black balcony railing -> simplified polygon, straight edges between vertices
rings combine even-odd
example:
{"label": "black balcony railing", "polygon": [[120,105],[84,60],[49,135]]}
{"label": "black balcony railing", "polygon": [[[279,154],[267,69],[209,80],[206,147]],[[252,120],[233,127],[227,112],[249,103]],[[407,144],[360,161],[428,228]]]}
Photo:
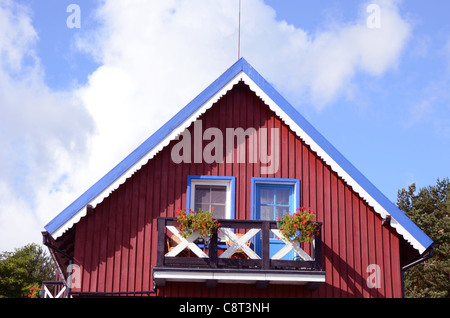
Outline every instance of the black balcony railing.
{"label": "black balcony railing", "polygon": [[[170,255],[167,242],[172,239],[177,228],[177,221],[173,218],[159,217],[158,224],[157,269],[174,267],[183,268],[212,269],[235,268],[239,268],[243,269],[247,268],[264,270],[291,271],[295,270],[310,271],[322,271],[322,250],[321,229],[315,233],[314,239],[308,248],[303,247],[311,253],[308,254],[297,245],[293,247],[302,254],[294,260],[275,259],[270,257],[270,241],[276,232],[271,230],[277,230],[277,225],[275,221],[250,220],[235,220],[223,219],[219,220],[220,224],[221,240],[216,233],[206,242],[198,240],[190,242],[191,252],[188,245],[184,251],[190,251],[188,255],[180,253],[176,255]],[[253,233],[258,232],[261,240],[261,248],[259,254],[253,253],[244,253],[249,250],[241,245],[234,248],[235,249],[240,248],[241,254],[244,254],[245,258],[222,257],[228,248],[223,245],[223,240],[224,232],[227,233],[226,229],[230,229],[234,233],[245,232],[254,229]],[[256,236],[252,236],[248,241],[253,241]],[[317,222],[320,228],[323,225],[319,222]],[[199,249],[191,244],[194,243]],[[254,247],[252,242],[250,248]],[[203,254],[197,251],[200,249]],[[193,246],[196,250],[192,250]],[[229,251],[226,255],[230,255]]]}
{"label": "black balcony railing", "polygon": [[67,298],[69,293],[69,291],[66,285],[63,281],[43,281],[42,284],[42,288],[40,292],[40,297],[43,298]]}

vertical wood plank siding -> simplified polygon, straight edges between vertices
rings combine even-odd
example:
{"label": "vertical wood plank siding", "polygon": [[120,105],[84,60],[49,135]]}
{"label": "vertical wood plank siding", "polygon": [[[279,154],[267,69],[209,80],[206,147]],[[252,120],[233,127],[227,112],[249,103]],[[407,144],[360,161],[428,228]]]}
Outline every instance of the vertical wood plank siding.
{"label": "vertical wood plank siding", "polygon": [[[261,175],[259,158],[255,164],[237,163],[237,153],[234,154],[234,163],[227,162],[208,164],[187,163],[175,164],[171,159],[171,150],[175,141],[159,153],[110,195],[76,225],[74,260],[82,268],[81,287],[73,291],[90,292],[112,292],[152,290],[152,269],[156,264],[156,218],[160,216],[173,217],[177,207],[185,207],[186,199],[187,175],[223,175],[236,177],[235,215],[237,219],[250,219],[250,195],[251,177],[297,178],[301,180],[301,205],[316,210],[317,220],[323,222],[323,267],[326,272],[326,283],[317,290],[312,291],[300,286],[271,285],[266,289],[259,290],[252,285],[221,284],[211,290],[201,283],[169,283],[163,288],[158,289],[157,296],[187,297],[401,297],[400,265],[399,260],[399,240],[395,231],[383,225],[379,216],[301,140],[245,85],[238,84],[201,117],[204,130],[210,127],[216,127],[222,130],[224,138],[226,127],[280,128],[280,159],[279,170],[273,175]],[[381,287],[369,289],[366,282],[369,275],[367,268],[369,264],[378,264],[381,270]],[[191,124],[192,145],[194,141],[193,128]],[[270,143],[270,129],[267,142]],[[248,138],[246,147],[248,159]]]}

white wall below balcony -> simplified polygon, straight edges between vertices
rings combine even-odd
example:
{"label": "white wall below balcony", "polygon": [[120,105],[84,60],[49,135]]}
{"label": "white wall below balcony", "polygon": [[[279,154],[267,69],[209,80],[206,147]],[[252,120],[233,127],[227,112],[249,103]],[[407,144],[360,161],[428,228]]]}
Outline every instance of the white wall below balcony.
{"label": "white wall below balcony", "polygon": [[202,282],[206,283],[210,282],[219,283],[256,284],[258,283],[273,284],[302,285],[310,284],[315,285],[325,283],[325,272],[321,271],[287,271],[266,270],[222,270],[199,269],[193,270],[183,270],[182,268],[164,269],[155,268],[153,272],[154,279],[157,285],[162,286],[167,282]]}

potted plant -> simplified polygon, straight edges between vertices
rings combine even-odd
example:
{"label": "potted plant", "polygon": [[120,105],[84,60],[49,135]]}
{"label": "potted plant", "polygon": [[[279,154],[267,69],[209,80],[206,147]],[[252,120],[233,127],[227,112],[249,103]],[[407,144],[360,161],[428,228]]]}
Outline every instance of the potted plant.
{"label": "potted plant", "polygon": [[299,207],[294,214],[287,214],[277,220],[278,229],[281,230],[282,235],[286,238],[293,241],[297,241],[299,243],[306,242],[311,243],[313,237],[315,233],[319,231],[319,227],[317,222],[313,221],[315,214],[309,209],[303,207]]}
{"label": "potted plant", "polygon": [[195,212],[189,208],[189,213],[187,213],[179,208],[178,207],[177,215],[178,227],[181,235],[186,238],[193,234],[194,232],[198,232],[199,236],[203,239],[206,237],[211,237],[220,225],[217,220],[213,219],[213,212],[204,211],[200,208],[199,211]]}
{"label": "potted plant", "polygon": [[28,294],[28,298],[39,298],[40,296],[40,292],[42,288],[42,286],[40,287],[35,284],[36,285],[31,286],[30,289],[30,293]]}

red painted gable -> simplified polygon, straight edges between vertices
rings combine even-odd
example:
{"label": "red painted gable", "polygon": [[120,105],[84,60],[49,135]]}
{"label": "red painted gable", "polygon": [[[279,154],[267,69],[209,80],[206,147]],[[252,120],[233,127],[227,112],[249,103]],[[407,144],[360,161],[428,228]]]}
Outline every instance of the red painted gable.
{"label": "red painted gable", "polygon": [[[301,183],[301,205],[312,208],[316,213],[318,221],[322,222],[323,255],[322,262],[327,281],[317,290],[309,290],[303,286],[271,285],[265,289],[257,289],[254,285],[219,284],[214,288],[208,288],[202,283],[169,283],[164,287],[158,288],[156,295],[176,297],[384,297],[401,297],[401,284],[399,238],[395,230],[383,224],[379,215],[335,173],[252,92],[247,85],[239,83],[200,117],[203,131],[211,127],[220,129],[225,137],[226,128],[254,128],[258,131],[262,128],[277,128],[279,132],[280,157],[279,169],[272,175],[261,175],[261,162],[250,163],[246,151],[247,163],[227,162],[225,146],[223,163],[174,163],[171,157],[171,151],[178,141],[173,141],[144,165],[77,223],[73,229],[57,240],[55,244],[66,242],[69,232],[73,247],[74,263],[80,267],[80,286],[71,290],[75,292],[121,292],[148,291],[153,289],[152,270],[156,264],[157,232],[156,217],[174,217],[176,208],[186,206],[187,175],[234,176],[236,180],[235,219],[251,219],[251,177],[265,177],[299,179]],[[379,288],[371,288],[367,281],[372,272],[371,263],[380,267]],[[193,123],[188,129],[194,135]],[[203,147],[211,142],[204,140]],[[245,145],[248,151],[248,138]]]}

